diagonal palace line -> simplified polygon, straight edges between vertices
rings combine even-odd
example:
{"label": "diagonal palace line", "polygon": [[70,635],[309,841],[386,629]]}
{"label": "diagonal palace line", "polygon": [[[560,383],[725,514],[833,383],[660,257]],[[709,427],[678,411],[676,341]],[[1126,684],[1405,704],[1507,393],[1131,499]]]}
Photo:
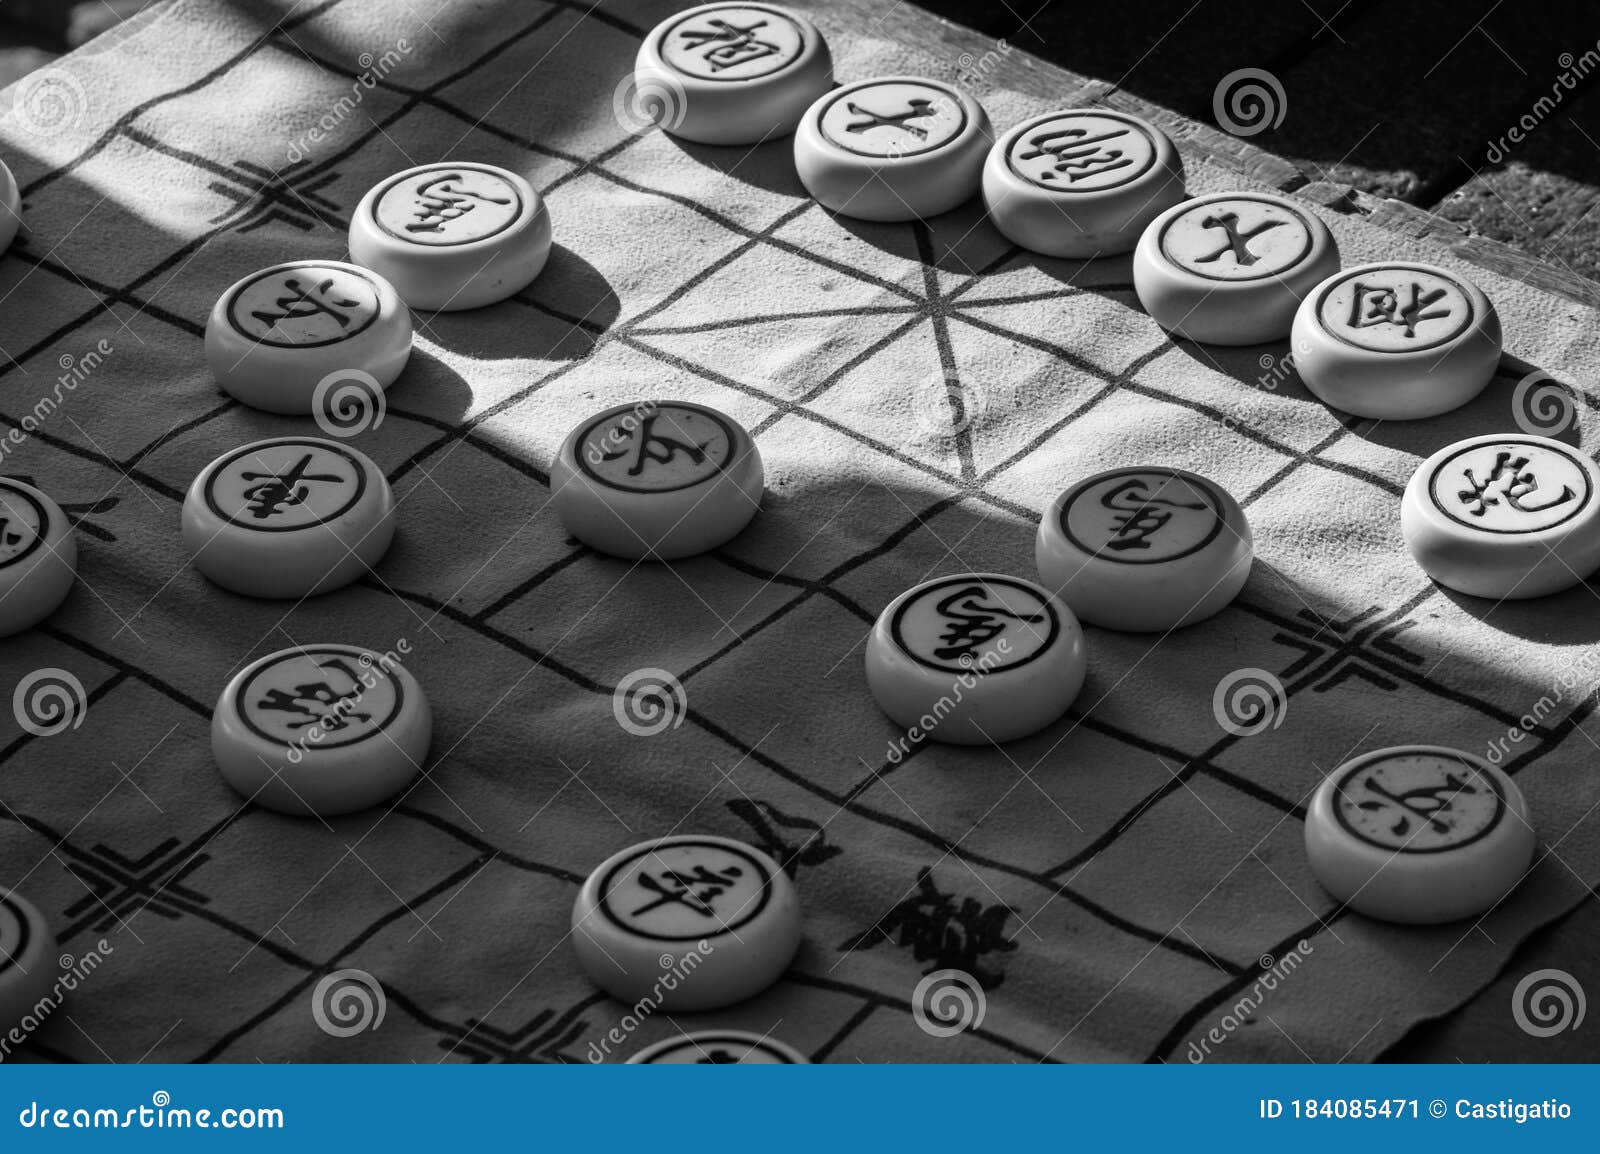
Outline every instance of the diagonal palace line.
{"label": "diagonal palace line", "polygon": [[[951,341],[948,318],[932,250],[932,242],[927,225],[919,220],[913,224],[912,230],[924,279],[924,292],[927,297],[936,347],[947,392],[946,401],[950,403],[948,392],[952,384],[957,389],[961,388],[959,369]],[[962,421],[956,437],[956,448],[963,484],[970,484],[976,479],[976,469],[973,460],[970,414],[962,414],[969,419]],[[957,416],[952,407],[952,424],[956,424]]]}
{"label": "diagonal palace line", "polygon": [[904,315],[917,312],[917,306],[910,304],[898,305],[844,307],[749,315],[733,318],[682,325],[644,326],[632,326],[630,330],[635,336],[688,335],[732,329],[742,329],[748,326],[796,320],[825,319],[849,319],[863,316]]}
{"label": "diagonal palace line", "polygon": [[[420,448],[390,475],[391,483],[447,445],[452,447],[487,422],[520,404],[553,381],[583,366],[604,343],[624,340],[625,326],[619,326],[600,337],[585,358],[570,360],[468,419],[453,426],[444,435]],[[722,254],[701,270],[698,277],[707,278],[754,246],[757,238],[751,237]],[[634,323],[662,311],[688,291],[693,285],[685,283],[630,319]],[[767,231],[775,230],[804,211],[809,205],[801,205],[783,214],[767,226]],[[598,301],[590,309],[590,314],[601,305]]]}
{"label": "diagonal palace line", "polygon": [[[909,319],[893,328],[837,366],[800,395],[788,403],[795,406],[806,406],[822,396],[853,372],[918,328],[926,318],[920,311]],[[778,408],[751,428],[752,437],[764,433],[788,414],[786,410]]]}

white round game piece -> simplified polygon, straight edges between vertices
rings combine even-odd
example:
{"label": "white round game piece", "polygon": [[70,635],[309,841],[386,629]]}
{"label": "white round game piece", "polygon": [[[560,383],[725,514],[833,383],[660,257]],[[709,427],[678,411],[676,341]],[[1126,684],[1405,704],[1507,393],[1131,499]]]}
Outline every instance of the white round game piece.
{"label": "white round game piece", "polygon": [[825,94],[807,110],[794,137],[795,163],[800,179],[813,198],[827,208],[847,216],[872,221],[903,221],[934,216],[957,207],[977,192],[992,133],[988,116],[977,102],[959,90],[934,80],[910,77],[887,77],[855,82]]}
{"label": "white round game piece", "polygon": [[1524,795],[1506,774],[1480,757],[1445,747],[1416,745],[1384,749],[1351,759],[1328,776],[1314,794],[1305,819],[1305,848],[1315,876],[1331,895],[1358,912],[1387,921],[1414,924],[1440,924],[1486,912],[1515,887],[1529,867],[1536,841]]}
{"label": "white round game piece", "polygon": [[1325,403],[1356,416],[1378,419],[1415,419],[1438,415],[1466,404],[1481,392],[1495,373],[1501,353],[1501,325],[1493,305],[1475,284],[1444,269],[1422,264],[1379,262],[1341,271],[1320,284],[1299,306],[1291,333],[1295,368],[1308,389]]}
{"label": "white round game piece", "polygon": [[647,1047],[627,1059],[627,1064],[809,1064],[809,1059],[794,1048],[772,1037],[751,1032],[731,1029],[697,1031],[662,1040]]}
{"label": "white round game piece", "polygon": [[1580,583],[1600,568],[1600,469],[1588,455],[1550,438],[1512,434],[1473,437],[1445,447],[1422,463],[1409,481],[1402,502],[1401,530],[1411,553],[1427,574],[1442,585],[1473,596],[1497,599],[1523,599],[1546,595]]}
{"label": "white round game piece", "polygon": [[76,577],[77,543],[70,522],[57,503],[33,486],[0,476],[0,637],[9,636],[34,626],[50,615],[65,599]]}
{"label": "white round game piece", "polygon": [[1079,693],[1086,675],[1085,637],[1073,613],[1042,587],[1016,578],[997,574],[965,574],[930,580],[896,597],[879,616],[867,644],[865,659],[868,686],[886,715],[918,736],[952,744],[972,745],[1000,743],[1032,734],[1059,718]]}
{"label": "white round game piece", "polygon": [[1316,285],[1339,270],[1339,254],[1332,233],[1317,215],[1286,197],[1250,192],[1209,194],[1167,209],[1143,231],[1133,257],[1134,285],[1142,306],[1167,331],[1194,341],[1222,345],[1250,345],[1288,336],[1298,307]]}
{"label": "white round game piece", "polygon": [[[270,412],[301,415],[314,413],[330,388],[345,380],[365,380],[381,391],[397,378],[412,352],[411,314],[390,284],[370,270],[337,261],[295,261],[260,270],[230,286],[213,308],[205,329],[205,351],[209,367],[220,386],[243,404]],[[318,386],[330,379],[319,398]]]}
{"label": "white round game piece", "polygon": [[57,943],[53,933],[40,911],[15,891],[0,890],[0,1036],[20,1025],[41,1001],[51,995],[58,972]]}
{"label": "white round game piece", "polygon": [[1242,508],[1228,492],[1197,474],[1168,467],[1119,468],[1090,477],[1057,497],[1040,522],[1035,553],[1041,584],[1056,595],[1084,622],[1110,629],[1134,632],[1167,631],[1208,619],[1230,603],[1248,579],[1253,556],[1251,531]]}
{"label": "white round game piece", "polygon": [[432,713],[419,684],[393,653],[381,654],[354,645],[322,644],[287,649],[254,661],[228,683],[215,706],[211,736],[213,753],[224,780],[246,799],[283,814],[334,816],[370,807],[398,793],[421,771],[431,742]]}
{"label": "white round game piece", "polygon": [[704,552],[729,541],[746,526],[759,508],[764,486],[763,462],[751,437],[736,421],[706,406],[680,401],[644,401],[610,408],[579,425],[568,435],[551,470],[552,499],[557,513],[573,536],[606,554],[629,559],[671,560]]}
{"label": "white round game piece", "polygon": [[1005,134],[990,151],[982,175],[983,198],[992,224],[1007,238],[1029,250],[1054,257],[1085,258],[1131,251],[1150,221],[1185,197],[1183,165],[1176,150],[1164,133],[1142,119],[1107,109],[1075,109],[1045,114],[1022,123]]}
{"label": "white round game piece", "polygon": [[0,254],[7,249],[19,230],[21,223],[21,205],[19,189],[11,172],[4,162],[0,159]]}
{"label": "white round game piece", "polygon": [[197,476],[186,494],[182,514],[182,536],[200,571],[217,584],[238,593],[261,598],[300,598],[341,588],[368,572],[386,553],[395,532],[395,501],[386,477],[368,457],[348,446],[315,437],[283,437],[253,443],[218,457]]}
{"label": "white round game piece", "polygon": [[768,855],[739,841],[707,835],[676,835],[641,843],[611,856],[592,872],[579,891],[572,913],[572,938],[581,966],[593,982],[626,1004],[647,997],[667,1012],[710,1010],[730,1005],[764,991],[782,976],[799,947],[803,928],[799,900],[791,880]]}
{"label": "white round game piece", "polygon": [[421,310],[452,311],[476,308],[506,299],[530,283],[545,266],[552,242],[551,222],[542,197],[520,175],[482,163],[435,163],[407,169],[374,187],[362,198],[350,222],[349,247],[352,260],[389,280],[406,303]]}
{"label": "white round game piece", "polygon": [[823,37],[807,18],[785,8],[756,3],[712,3],[682,11],[661,22],[644,39],[637,54],[632,99],[642,113],[671,134],[695,142],[716,145],[750,145],[792,133],[808,107],[832,87],[832,58]]}

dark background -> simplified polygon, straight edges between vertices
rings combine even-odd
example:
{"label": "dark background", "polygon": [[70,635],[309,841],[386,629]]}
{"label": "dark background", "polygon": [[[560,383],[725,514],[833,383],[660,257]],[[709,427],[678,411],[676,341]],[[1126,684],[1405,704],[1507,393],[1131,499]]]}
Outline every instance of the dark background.
{"label": "dark background", "polygon": [[[1593,280],[1600,276],[1600,5],[1590,0],[1263,0],[1131,0],[1103,5],[1064,0],[921,0],[920,7],[1087,77],[1115,82],[1135,94],[1206,123],[1215,123],[1211,105],[1217,81],[1238,68],[1263,68],[1281,81],[1287,101],[1283,123],[1252,138],[1252,143],[1298,163],[1309,175],[1431,209],[1475,233],[1496,239]],[[1556,87],[1564,72],[1574,85],[1523,141],[1493,164],[1489,147]]]}

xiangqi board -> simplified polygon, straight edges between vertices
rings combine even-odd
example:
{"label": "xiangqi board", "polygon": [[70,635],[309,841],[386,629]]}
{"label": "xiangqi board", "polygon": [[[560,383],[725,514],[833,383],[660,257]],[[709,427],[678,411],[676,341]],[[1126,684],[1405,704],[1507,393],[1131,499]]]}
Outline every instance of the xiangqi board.
{"label": "xiangqi board", "polygon": [[[805,194],[788,140],[725,152],[647,130],[617,93],[665,5],[508,5],[430,35],[395,32],[389,5],[348,1],[311,7],[274,30],[201,21],[183,4],[159,14],[162,48],[135,33],[81,66],[89,100],[78,133],[4,137],[31,231],[0,266],[8,307],[7,468],[54,493],[81,541],[80,585],[49,624],[4,651],[7,685],[51,668],[81,687],[78,726],[31,716],[5,749],[3,853],[70,951],[110,934],[117,952],[73,997],[82,1036],[59,1020],[37,1034],[36,1052],[60,1059],[578,1060],[634,1010],[592,986],[567,940],[574,897],[599,861],[674,828],[746,842],[786,867],[806,914],[799,954],[777,986],[705,1025],[767,1032],[814,1060],[1184,1059],[1201,1038],[1215,1059],[1374,1058],[1415,1022],[1455,1009],[1497,973],[1517,941],[1579,900],[1600,856],[1589,828],[1593,633],[1584,588],[1488,613],[1432,584],[1401,539],[1400,497],[1417,464],[1447,443],[1507,429],[1518,372],[1502,371],[1473,402],[1422,427],[1344,423],[1282,367],[1287,341],[1241,352],[1174,342],[1138,304],[1130,256],[1081,264],[1030,257],[983,221],[977,200],[929,223],[868,224],[822,210]],[[202,356],[205,318],[228,285],[287,260],[340,261],[366,192],[410,167],[444,158],[495,166],[537,189],[555,238],[536,281],[482,311],[419,314],[413,357],[354,446],[388,477],[403,525],[372,579],[281,606],[232,596],[186,565],[179,507],[195,476],[237,446],[310,433],[305,421],[252,411],[217,390]],[[919,582],[963,573],[1030,575],[1038,520],[1068,484],[1111,469],[1154,465],[1192,471],[1236,497],[1256,535],[1251,580],[1225,610],[1163,641],[1090,629],[1087,681],[1064,720],[999,752],[923,743],[905,751],[868,691],[861,650],[880,611]],[[1486,750],[1545,697],[1558,701],[1502,759],[1555,847],[1478,935],[1336,915],[1302,848],[1304,807],[1325,774],[1359,751],[1436,740]],[[320,824],[246,806],[214,770],[208,727],[219,690],[251,662],[300,643],[400,651],[434,711],[428,777],[396,807]],[[576,543],[550,506],[550,471],[568,431],[643,392],[710,406],[748,431],[765,465],[763,508],[734,543],[679,566],[632,566]],[[806,8],[833,43],[839,78],[926,75],[978,102],[998,127],[1101,96],[1156,116],[1104,87],[1041,100],[845,14]],[[1567,380],[1596,364],[1592,315],[1527,287],[1473,273],[1498,304],[1513,354]],[[1345,261],[1452,259],[1299,198],[1290,201],[1314,239],[1331,226]],[[324,978],[351,969],[375,979],[389,1006],[381,1030],[330,1034],[315,1012]],[[1196,129],[1169,119],[1193,193],[1235,191],[1247,182]],[[982,1019],[951,1035],[916,1011],[954,970]],[[647,1014],[614,1059],[683,1031]],[[1272,973],[1274,985],[1248,1026],[1230,1011]],[[1263,197],[1300,180],[1250,154],[1253,173],[1283,175]],[[1232,710],[1253,685],[1270,707]],[[1572,436],[1594,432],[1583,405]]]}

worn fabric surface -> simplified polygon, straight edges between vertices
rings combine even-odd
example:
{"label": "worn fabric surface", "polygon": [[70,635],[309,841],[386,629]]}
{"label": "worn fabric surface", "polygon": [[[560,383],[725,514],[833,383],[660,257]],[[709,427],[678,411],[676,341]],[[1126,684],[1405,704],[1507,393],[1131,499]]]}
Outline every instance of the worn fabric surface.
{"label": "worn fabric surface", "polygon": [[[28,230],[0,263],[0,418],[17,429],[63,373],[78,375],[3,462],[53,495],[78,519],[81,582],[46,626],[0,643],[0,686],[55,667],[86,687],[81,725],[41,738],[6,720],[0,759],[0,879],[44,908],[69,955],[105,938],[115,950],[28,1051],[54,1060],[582,1060],[627,1011],[586,982],[565,939],[576,885],[602,857],[648,836],[687,829],[744,838],[790,861],[806,912],[805,943],[788,978],[749,1004],[692,1019],[650,1015],[611,1057],[693,1024],[767,1029],[820,1060],[1187,1060],[1212,1030],[1212,1060],[1372,1059],[1421,1019],[1447,1014],[1493,978],[1523,936],[1572,907],[1600,876],[1594,685],[1600,622],[1590,588],[1499,608],[1440,591],[1414,566],[1399,536],[1399,494],[1420,458],[1458,437],[1513,428],[1524,361],[1569,382],[1593,379],[1600,328],[1587,310],[1465,267],[1499,305],[1515,363],[1465,410],[1409,426],[1340,419],[1278,366],[1287,343],[1233,351],[1173,343],[1136,305],[1128,260],[1057,262],[1015,251],[970,206],[923,225],[870,225],[832,216],[805,198],[786,142],[724,150],[631,131],[614,95],[663,3],[482,2],[414,12],[382,0],[329,0],[284,11],[188,2],[157,10],[60,63],[53,105],[10,109],[0,147],[23,189]],[[243,409],[218,391],[202,359],[203,320],[222,289],[250,270],[290,258],[343,256],[349,214],[366,188],[402,166],[441,158],[482,160],[521,172],[547,195],[557,244],[546,272],[516,299],[474,312],[417,316],[417,348],[378,425],[353,441],[388,472],[400,502],[401,532],[374,580],[296,605],[247,600],[210,585],[189,566],[178,532],[181,494],[199,468],[230,447],[313,425]],[[1089,629],[1090,679],[1067,720],[998,752],[926,745],[891,765],[894,730],[867,695],[861,649],[871,621],[892,596],[923,577],[966,569],[1030,574],[1038,513],[1069,481],[1104,468],[1150,461],[1204,473],[1243,501],[1255,533],[1257,566],[1235,606],[1164,641]],[[1311,878],[1302,849],[1303,802],[1323,774],[1358,751],[1415,740],[1484,751],[1545,697],[1554,702],[1507,755],[1542,833],[1537,868],[1483,923],[1403,930],[1342,913]],[[212,764],[208,723],[216,693],[243,662],[295,642],[344,641],[390,651],[402,640],[436,715],[430,776],[396,805],[322,824],[241,806]],[[563,434],[589,412],[641,396],[677,396],[718,406],[754,432],[767,468],[767,499],[748,531],[713,556],[634,567],[578,548],[548,509],[547,469]],[[877,32],[858,7],[815,10],[843,80],[906,70],[971,84],[1000,129],[1051,106],[932,48]],[[347,967],[373,974],[387,999],[381,1029],[330,1037],[311,1012],[318,979]],[[920,979],[943,968],[977,975],[986,1007],[981,1023],[949,1039],[929,1035],[910,1013]],[[1218,725],[1213,690],[1235,669],[1263,669],[1285,687],[1278,725],[1242,738]],[[675,723],[649,737],[618,725],[612,690],[639,667],[667,669],[683,686]],[[1387,255],[1450,260],[1348,216],[1325,212],[1348,264]],[[1190,188],[1217,191],[1243,178],[1186,147]],[[1586,392],[1565,438],[1587,448],[1598,427]]]}

